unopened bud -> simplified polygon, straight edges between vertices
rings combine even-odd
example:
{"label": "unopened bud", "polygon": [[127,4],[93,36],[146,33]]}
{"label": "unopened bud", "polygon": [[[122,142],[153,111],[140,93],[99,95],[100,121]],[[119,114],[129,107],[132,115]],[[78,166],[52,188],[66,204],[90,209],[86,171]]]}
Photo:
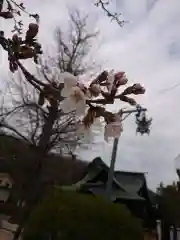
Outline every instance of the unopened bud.
{"label": "unopened bud", "polygon": [[37,33],[38,35],[39,28],[38,24],[34,23],[30,23],[29,26],[29,28],[26,33],[26,39],[29,40],[35,37],[36,37]]}
{"label": "unopened bud", "polygon": [[13,42],[17,42],[15,43],[19,42],[19,38],[17,34],[14,34],[12,38]]}
{"label": "unopened bud", "polygon": [[138,83],[133,85],[133,91],[132,89],[133,94],[137,95],[140,94],[144,94],[145,92],[145,88],[141,86],[142,85]]}

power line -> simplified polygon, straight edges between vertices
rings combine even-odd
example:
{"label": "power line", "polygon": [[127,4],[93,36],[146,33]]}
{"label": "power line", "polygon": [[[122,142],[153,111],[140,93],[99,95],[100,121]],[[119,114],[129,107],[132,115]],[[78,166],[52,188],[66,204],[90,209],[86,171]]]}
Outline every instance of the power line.
{"label": "power line", "polygon": [[162,94],[175,89],[175,88],[180,87],[180,83],[178,83],[173,86],[167,88],[159,91],[159,94]]}

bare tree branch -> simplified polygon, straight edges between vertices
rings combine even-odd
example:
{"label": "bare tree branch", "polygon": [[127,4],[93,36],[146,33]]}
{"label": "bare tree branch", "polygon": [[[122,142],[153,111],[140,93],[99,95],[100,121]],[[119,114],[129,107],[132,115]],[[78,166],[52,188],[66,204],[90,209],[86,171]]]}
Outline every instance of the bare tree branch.
{"label": "bare tree branch", "polygon": [[56,38],[58,46],[58,51],[59,55],[57,60],[59,67],[60,71],[66,71],[71,73],[77,76],[84,73],[92,67],[93,66],[89,64],[89,66],[85,66],[84,62],[83,62],[85,58],[89,53],[91,46],[92,41],[98,34],[98,32],[88,32],[87,30],[87,26],[88,16],[81,16],[80,12],[77,9],[74,13],[70,13],[70,26],[69,33],[68,37],[67,34],[60,29],[62,28],[57,28],[56,33]]}
{"label": "bare tree branch", "polygon": [[123,15],[120,13],[114,12],[116,13],[111,12],[108,8],[109,2],[110,4],[109,0],[98,0],[95,2],[95,6],[98,7],[100,7],[107,15],[112,21],[116,21],[117,23],[120,27],[123,27],[124,25],[127,21],[121,20],[119,19],[120,15]]}
{"label": "bare tree branch", "polygon": [[0,123],[0,128],[3,128],[4,130],[4,128],[11,131],[17,135],[22,139],[26,141],[28,143],[32,143],[29,141],[30,140],[25,137],[13,127],[6,123],[2,121]]}

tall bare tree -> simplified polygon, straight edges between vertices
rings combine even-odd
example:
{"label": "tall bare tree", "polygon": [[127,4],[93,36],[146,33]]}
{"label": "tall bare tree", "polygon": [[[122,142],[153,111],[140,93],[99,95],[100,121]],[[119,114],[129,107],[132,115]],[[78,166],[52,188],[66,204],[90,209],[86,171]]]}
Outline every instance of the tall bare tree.
{"label": "tall bare tree", "polygon": [[[70,18],[69,29],[66,33],[59,26],[55,31],[55,35],[57,46],[57,54],[54,56],[48,56],[46,61],[39,61],[38,73],[39,77],[44,84],[44,87],[55,82],[58,86],[58,77],[61,72],[68,72],[77,76],[84,74],[88,71],[91,71],[95,66],[85,60],[91,49],[93,39],[97,36],[98,32],[90,32],[88,24],[88,16],[83,16],[77,9],[69,14]],[[24,79],[24,75],[19,72],[17,76],[11,79],[8,85],[8,94],[6,98],[11,101],[10,107],[3,105],[1,110],[3,118],[1,122],[1,127],[23,139],[34,146],[38,147],[43,131],[45,131],[44,126],[50,115],[50,109],[48,106],[44,107],[45,99],[45,92],[38,89],[31,85]],[[46,151],[54,151],[62,153],[65,151],[71,154],[78,143],[79,145],[79,139],[76,133],[76,119],[74,111],[68,114],[64,114],[56,105],[56,114],[51,132],[49,134],[49,138]]]}
{"label": "tall bare tree", "polygon": [[[28,204],[25,208],[20,226],[14,237],[16,239],[23,227],[25,220],[28,216],[32,208],[32,204],[36,203],[41,195],[42,185],[40,184],[41,180],[41,173],[43,162],[43,158],[51,151],[61,152],[66,149],[70,154],[79,142],[76,132],[76,116],[74,111],[67,114],[63,113],[59,106],[59,101],[64,100],[58,97],[58,104],[56,99],[51,98],[52,96],[61,94],[59,90],[64,86],[57,80],[59,72],[68,72],[76,75],[83,74],[89,70],[92,70],[92,64],[90,69],[86,62],[83,60],[88,56],[91,46],[91,42],[97,35],[97,33],[88,31],[88,16],[82,16],[78,10],[70,14],[70,27],[68,32],[63,32],[59,26],[56,30],[57,53],[55,57],[48,57],[46,61],[39,61],[38,79],[28,71],[21,62],[16,62],[21,70],[16,77],[13,77],[9,83],[7,96],[1,107],[1,115],[0,128],[8,133],[10,133],[19,137],[36,148],[37,154],[37,160],[32,174],[31,179],[26,179],[23,184],[23,188],[35,195],[32,203],[32,199],[21,199]],[[49,106],[44,106],[44,103],[48,102],[47,99],[49,100]],[[6,105],[8,99],[8,106]]]}
{"label": "tall bare tree", "polygon": [[59,26],[56,30],[56,38],[58,45],[57,44],[58,49],[58,53],[57,62],[60,70],[69,72],[76,76],[81,75],[91,70],[95,67],[92,62],[85,62],[85,59],[89,53],[92,47],[92,42],[93,38],[97,37],[98,33],[99,32],[93,32],[88,30],[88,20],[89,20],[87,15],[83,16],[82,17],[80,13],[77,9],[69,14],[70,18],[69,30],[68,34],[64,34],[61,28]]}

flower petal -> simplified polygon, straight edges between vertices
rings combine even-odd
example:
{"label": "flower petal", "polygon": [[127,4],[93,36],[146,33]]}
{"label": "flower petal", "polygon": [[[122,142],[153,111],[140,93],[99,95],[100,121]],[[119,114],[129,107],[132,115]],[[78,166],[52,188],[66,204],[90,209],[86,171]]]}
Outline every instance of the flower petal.
{"label": "flower petal", "polygon": [[82,122],[80,125],[79,123],[79,125],[76,132],[77,132],[77,134],[83,141],[83,143],[88,143],[92,142],[92,132],[91,128],[86,128]]}
{"label": "flower petal", "polygon": [[86,101],[84,100],[82,100],[77,103],[76,104],[76,114],[79,116],[81,116],[85,114],[86,108]]}
{"label": "flower petal", "polygon": [[107,88],[110,93],[111,91],[113,86],[114,80],[114,72],[115,71],[111,70],[108,75],[107,84],[108,82]]}
{"label": "flower petal", "polygon": [[72,92],[71,96],[74,100],[76,103],[77,103],[82,100],[84,101],[85,97],[85,95],[81,89],[77,86],[76,87],[72,87]]}
{"label": "flower petal", "polygon": [[85,93],[85,99],[87,100],[92,99],[92,95],[90,91],[89,90],[88,88],[87,91]]}
{"label": "flower petal", "polygon": [[85,85],[81,82],[78,82],[77,85],[82,91],[86,91],[87,89]]}
{"label": "flower petal", "polygon": [[70,88],[64,87],[61,92],[61,96],[66,98],[67,97],[68,97],[72,94],[73,90],[74,89]]}
{"label": "flower petal", "polygon": [[101,88],[99,84],[92,84],[89,89],[89,90],[92,94],[94,97],[100,96],[99,95],[101,92]]}
{"label": "flower petal", "polygon": [[74,110],[75,108],[76,110],[76,105],[72,100],[71,98],[67,98],[63,100],[60,105],[61,108],[64,113],[68,113]]}
{"label": "flower petal", "polygon": [[64,81],[64,85],[68,87],[72,87],[77,85],[78,82],[78,78],[71,74],[67,72],[65,72],[63,73]]}

